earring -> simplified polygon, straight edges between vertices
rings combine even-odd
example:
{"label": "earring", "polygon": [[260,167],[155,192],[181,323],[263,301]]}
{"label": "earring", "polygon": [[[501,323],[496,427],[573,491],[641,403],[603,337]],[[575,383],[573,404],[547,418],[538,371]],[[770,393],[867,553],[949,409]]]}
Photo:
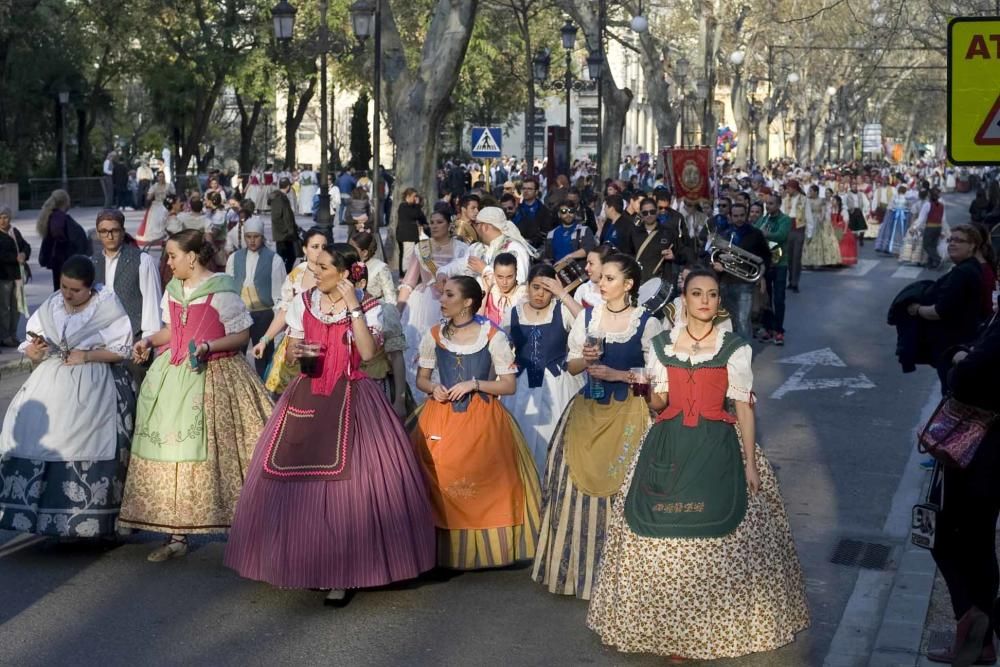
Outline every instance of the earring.
{"label": "earring", "polygon": [[193,260],[189,262],[189,270],[193,271],[193,270],[195,266],[195,262]]}

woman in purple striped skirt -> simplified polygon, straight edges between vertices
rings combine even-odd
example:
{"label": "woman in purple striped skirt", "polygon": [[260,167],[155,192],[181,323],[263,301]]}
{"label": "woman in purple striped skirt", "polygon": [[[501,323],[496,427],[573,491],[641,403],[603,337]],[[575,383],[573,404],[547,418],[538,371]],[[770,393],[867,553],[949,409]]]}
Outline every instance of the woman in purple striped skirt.
{"label": "woman in purple striped skirt", "polygon": [[304,292],[290,306],[285,316],[291,340],[288,355],[299,361],[303,372],[289,384],[259,440],[244,489],[238,503],[224,561],[242,576],[285,588],[331,589],[327,599],[337,603],[345,598],[345,589],[372,587],[415,577],[435,566],[435,534],[428,494],[407,434],[381,389],[360,370],[360,362],[374,357],[380,341],[378,300],[364,297],[352,284],[365,277],[365,267],[351,246],[336,243],[320,256],[316,289]]}

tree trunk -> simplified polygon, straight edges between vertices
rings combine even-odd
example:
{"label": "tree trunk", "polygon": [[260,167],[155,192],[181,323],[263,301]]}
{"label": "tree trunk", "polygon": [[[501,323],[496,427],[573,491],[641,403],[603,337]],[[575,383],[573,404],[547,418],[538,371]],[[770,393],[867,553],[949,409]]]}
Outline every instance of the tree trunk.
{"label": "tree trunk", "polygon": [[196,103],[192,123],[183,141],[180,154],[176,156],[175,167],[175,173],[178,178],[186,176],[191,159],[199,153],[200,144],[207,133],[209,124],[215,105],[221,94],[226,78],[225,73],[216,71],[214,77],[213,84],[208,91],[196,95]]}
{"label": "tree trunk", "polygon": [[735,126],[733,129],[737,139],[737,144],[735,154],[735,164],[740,165],[746,165],[750,154],[750,139],[751,129],[749,119],[748,101],[744,87],[744,81],[741,69],[737,68],[732,76],[731,99]]}
{"label": "tree trunk", "polygon": [[[647,31],[639,34],[639,59],[643,72],[649,105],[658,136],[658,146],[662,148],[675,145],[678,119],[679,119],[678,109],[672,103],[670,92],[670,84],[665,77],[665,63],[660,59],[661,43]],[[617,164],[613,165],[617,170]]]}
{"label": "tree trunk", "polygon": [[248,111],[241,95],[237,93],[236,98],[240,119],[240,135],[239,164],[241,173],[249,173],[252,168],[252,155],[253,139],[263,107],[263,100],[259,99],[254,101],[252,108]]}
{"label": "tree trunk", "polygon": [[[395,190],[399,192],[414,186],[431,202],[435,199],[440,127],[450,102],[450,97],[457,82],[473,28],[478,0],[435,0],[417,67],[409,66],[390,2],[380,0],[382,9],[382,68],[383,112],[389,116],[389,128],[397,150]],[[390,213],[390,230],[394,235],[398,211],[394,208]]]}
{"label": "tree trunk", "polygon": [[294,81],[289,80],[285,119],[285,148],[284,165],[286,170],[290,170],[296,166],[297,140],[297,132],[303,120],[309,104],[314,95],[317,81],[316,77],[311,77],[307,87],[296,102],[295,98],[297,91]]}
{"label": "tree trunk", "polygon": [[916,107],[912,107],[907,118],[907,128],[904,136],[903,149],[903,160],[906,161],[910,159],[910,154],[912,149],[912,145],[917,113]]}

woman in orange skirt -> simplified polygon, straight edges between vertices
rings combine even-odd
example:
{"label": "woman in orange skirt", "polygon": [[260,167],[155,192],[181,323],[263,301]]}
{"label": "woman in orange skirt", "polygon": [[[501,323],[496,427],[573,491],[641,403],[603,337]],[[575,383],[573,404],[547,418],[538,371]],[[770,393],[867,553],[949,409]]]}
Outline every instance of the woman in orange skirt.
{"label": "woman in orange skirt", "polygon": [[834,196],[830,201],[830,222],[838,238],[841,257],[841,266],[855,266],[858,261],[858,248],[857,239],[852,231],[848,228],[848,224],[842,213],[843,203],[840,196]]}
{"label": "woman in orange skirt", "polygon": [[[418,452],[430,491],[438,537],[438,566],[463,570],[499,567],[534,557],[539,523],[540,490],[535,465],[520,429],[497,397],[514,393],[516,385],[515,358],[505,334],[488,320],[475,315],[481,305],[484,292],[473,278],[459,276],[447,281],[440,301],[445,323],[433,327],[421,339],[417,387],[429,395],[411,427],[411,439]],[[440,383],[432,381],[432,370],[438,369]]]}

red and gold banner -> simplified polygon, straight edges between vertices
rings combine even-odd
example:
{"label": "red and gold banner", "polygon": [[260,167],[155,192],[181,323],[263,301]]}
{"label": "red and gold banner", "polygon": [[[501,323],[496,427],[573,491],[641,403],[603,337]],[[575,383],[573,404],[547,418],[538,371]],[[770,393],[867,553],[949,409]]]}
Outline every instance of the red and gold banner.
{"label": "red and gold banner", "polygon": [[712,165],[712,150],[706,146],[697,148],[670,148],[664,149],[664,162],[667,166],[667,171],[671,180],[674,193],[678,198],[699,200],[710,198],[710,172]]}

